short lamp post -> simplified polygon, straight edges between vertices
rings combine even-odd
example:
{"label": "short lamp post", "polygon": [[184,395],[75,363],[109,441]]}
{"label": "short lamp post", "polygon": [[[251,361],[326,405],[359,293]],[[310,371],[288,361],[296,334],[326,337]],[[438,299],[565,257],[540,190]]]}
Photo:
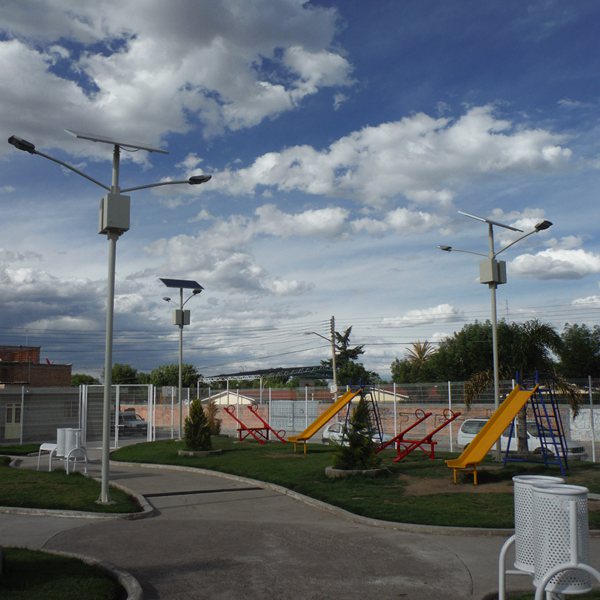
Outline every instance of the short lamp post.
{"label": "short lamp post", "polygon": [[[544,220],[534,226],[533,230],[519,237],[499,250],[495,251],[493,226],[495,225],[513,231],[523,233],[521,229],[495,221],[461,211],[457,211],[462,215],[486,223],[488,227],[488,241],[489,247],[488,254],[453,248],[452,246],[440,245],[439,249],[446,252],[460,252],[487,257],[480,262],[480,283],[488,285],[491,293],[491,311],[494,393],[494,406],[496,410],[499,405],[499,367],[497,325],[497,310],[496,295],[497,285],[507,283],[506,262],[495,260],[498,255],[522,240],[537,232],[545,230],[553,225],[550,221]],[[499,442],[496,446],[497,457],[500,457],[500,447]]]}
{"label": "short lamp post", "polygon": [[[183,310],[186,303],[192,298],[201,293],[204,289],[198,282],[191,280],[185,280],[161,278],[161,280],[168,288],[179,288],[179,308],[174,310],[173,317],[173,324],[179,327],[179,345],[178,368],[178,396],[179,418],[179,439],[183,438],[183,407],[182,398],[183,376],[183,327],[190,324],[190,310]],[[184,301],[184,289],[192,289],[191,295]],[[173,302],[169,296],[162,299],[168,302]]]}
{"label": "short lamp post", "polygon": [[333,388],[334,398],[337,399],[338,387],[337,380],[336,357],[335,334],[335,319],[333,315],[330,320],[330,330],[331,338],[328,338],[316,332],[312,331],[303,332],[306,335],[315,335],[326,341],[331,344],[332,364]]}
{"label": "short lamp post", "polygon": [[130,228],[130,197],[124,194],[128,192],[167,185],[185,184],[194,185],[205,183],[211,179],[210,175],[193,176],[185,180],[158,182],[122,189],[119,183],[121,149],[133,151],[140,150],[166,154],[166,150],[119,141],[102,136],[66,130],[72,136],[94,142],[105,143],[113,146],[112,179],[110,187],[71,165],[37,149],[33,143],[13,135],[7,142],[19,150],[38,155],[56,163],[72,171],[107,191],[100,201],[99,220],[99,233],[107,236],[109,244],[108,260],[107,299],[105,345],[103,413],[102,444],[101,489],[98,502],[102,504],[110,504],[109,485],[110,417],[112,382],[112,364],[116,243],[118,238]]}

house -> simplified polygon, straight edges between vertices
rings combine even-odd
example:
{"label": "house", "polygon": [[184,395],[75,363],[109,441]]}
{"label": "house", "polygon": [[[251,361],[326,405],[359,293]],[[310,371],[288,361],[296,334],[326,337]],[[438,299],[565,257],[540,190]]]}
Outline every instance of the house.
{"label": "house", "polygon": [[0,386],[7,385],[26,385],[32,387],[69,387],[71,383],[71,376],[72,364],[56,364],[48,362],[40,363],[41,347],[25,346],[0,346]]}
{"label": "house", "polygon": [[256,403],[255,399],[230,390],[224,390],[205,399],[205,401],[213,401],[217,406],[240,405],[251,405]]}

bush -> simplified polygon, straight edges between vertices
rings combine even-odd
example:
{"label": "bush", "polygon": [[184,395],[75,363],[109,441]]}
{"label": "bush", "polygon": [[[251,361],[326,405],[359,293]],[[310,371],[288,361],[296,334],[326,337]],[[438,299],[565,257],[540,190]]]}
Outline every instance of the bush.
{"label": "bush", "polygon": [[351,470],[370,469],[379,467],[381,463],[381,459],[376,452],[377,444],[371,439],[372,435],[369,417],[368,407],[366,401],[362,397],[354,410],[351,417],[347,434],[347,444],[340,446],[334,457],[334,468]]}
{"label": "bush", "polygon": [[218,407],[214,401],[210,399],[204,408],[207,420],[209,429],[211,435],[219,435],[221,431],[221,420],[217,418],[218,412]]}
{"label": "bush", "polygon": [[185,418],[184,431],[184,439],[187,450],[195,451],[208,450],[212,449],[209,424],[200,401],[197,399],[191,402],[189,417]]}

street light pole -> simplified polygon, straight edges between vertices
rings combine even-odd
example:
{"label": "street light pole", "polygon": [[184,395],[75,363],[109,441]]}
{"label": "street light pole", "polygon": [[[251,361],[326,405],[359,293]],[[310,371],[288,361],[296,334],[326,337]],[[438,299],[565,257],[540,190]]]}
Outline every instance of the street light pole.
{"label": "street light pole", "polygon": [[[179,328],[178,384],[179,427],[179,439],[183,438],[183,406],[182,397],[183,377],[182,373],[183,367],[183,331],[184,325],[190,325],[190,310],[183,310],[186,303],[193,297],[202,292],[203,288],[198,282],[191,280],[185,280],[161,278],[161,280],[167,287],[174,288],[179,288],[179,309],[175,310],[174,317],[174,322]],[[192,293],[184,302],[183,298],[183,289],[191,289]],[[164,301],[171,302],[171,298],[165,296]]]}
{"label": "street light pole", "polygon": [[[506,282],[506,262],[495,260],[498,255],[530,235],[549,228],[553,224],[546,220],[537,223],[532,231],[526,233],[499,250],[495,250],[493,225],[499,226],[517,232],[524,233],[521,229],[461,211],[457,211],[461,214],[479,221],[485,222],[488,226],[488,254],[453,248],[452,246],[437,246],[440,250],[448,252],[452,251],[473,254],[486,257],[480,264],[480,283],[489,285],[491,301],[492,347],[494,398],[494,406],[496,410],[499,406],[500,389],[499,378],[499,359],[497,313],[497,286]],[[501,451],[499,441],[496,446],[496,452],[499,459]]]}
{"label": "street light pole", "polygon": [[337,383],[336,355],[335,336],[335,319],[333,315],[330,320],[330,326],[331,338],[328,338],[316,332],[312,331],[303,332],[306,335],[310,335],[312,334],[317,336],[331,344],[332,362],[333,387],[334,399],[337,399],[338,386]]}
{"label": "street light pole", "polygon": [[107,298],[105,344],[102,442],[101,477],[101,490],[98,502],[102,504],[110,504],[109,485],[110,418],[112,383],[112,360],[114,317],[114,303],[116,252],[116,244],[119,237],[130,228],[130,198],[122,193],[147,188],[184,183],[194,185],[206,182],[212,177],[208,175],[194,176],[186,180],[152,183],[120,190],[119,180],[120,168],[120,151],[121,147],[131,150],[141,150],[166,154],[165,150],[118,141],[102,136],[82,133],[66,130],[70,135],[93,142],[107,143],[113,146],[111,187],[95,179],[70,164],[37,150],[34,144],[22,138],[12,135],[7,142],[19,150],[38,155],[61,165],[109,192],[101,199],[99,218],[99,233],[106,235],[109,244],[108,253]]}

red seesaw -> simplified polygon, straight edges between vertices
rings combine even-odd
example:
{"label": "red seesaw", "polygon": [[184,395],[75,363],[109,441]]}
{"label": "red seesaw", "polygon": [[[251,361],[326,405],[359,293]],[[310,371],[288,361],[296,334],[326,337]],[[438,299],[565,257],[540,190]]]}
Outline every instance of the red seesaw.
{"label": "red seesaw", "polygon": [[[430,460],[435,458],[435,446],[438,442],[433,440],[433,436],[461,415],[460,411],[456,413],[449,409],[445,409],[443,412],[444,421],[432,431],[421,439],[417,440],[404,439],[396,440],[397,455],[393,462],[395,463],[400,461],[413,451],[418,448],[429,456]],[[429,445],[429,450],[424,449]]]}
{"label": "red seesaw", "polygon": [[417,420],[390,440],[382,444],[377,448],[377,452],[379,452],[393,444],[398,445],[405,441],[404,436],[410,431],[431,416],[433,414],[430,412],[425,412],[421,409],[415,409],[415,417]]}
{"label": "red seesaw", "polygon": [[258,406],[253,405],[249,405],[248,408],[259,420],[264,425],[261,427],[249,427],[235,415],[236,406],[228,406],[224,407],[225,411],[241,426],[237,429],[239,441],[242,441],[251,435],[259,444],[264,445],[269,439],[269,432],[272,432],[281,442],[286,443],[286,441],[283,436],[285,433],[284,429],[278,432],[273,429],[266,420],[261,417],[258,413]]}

